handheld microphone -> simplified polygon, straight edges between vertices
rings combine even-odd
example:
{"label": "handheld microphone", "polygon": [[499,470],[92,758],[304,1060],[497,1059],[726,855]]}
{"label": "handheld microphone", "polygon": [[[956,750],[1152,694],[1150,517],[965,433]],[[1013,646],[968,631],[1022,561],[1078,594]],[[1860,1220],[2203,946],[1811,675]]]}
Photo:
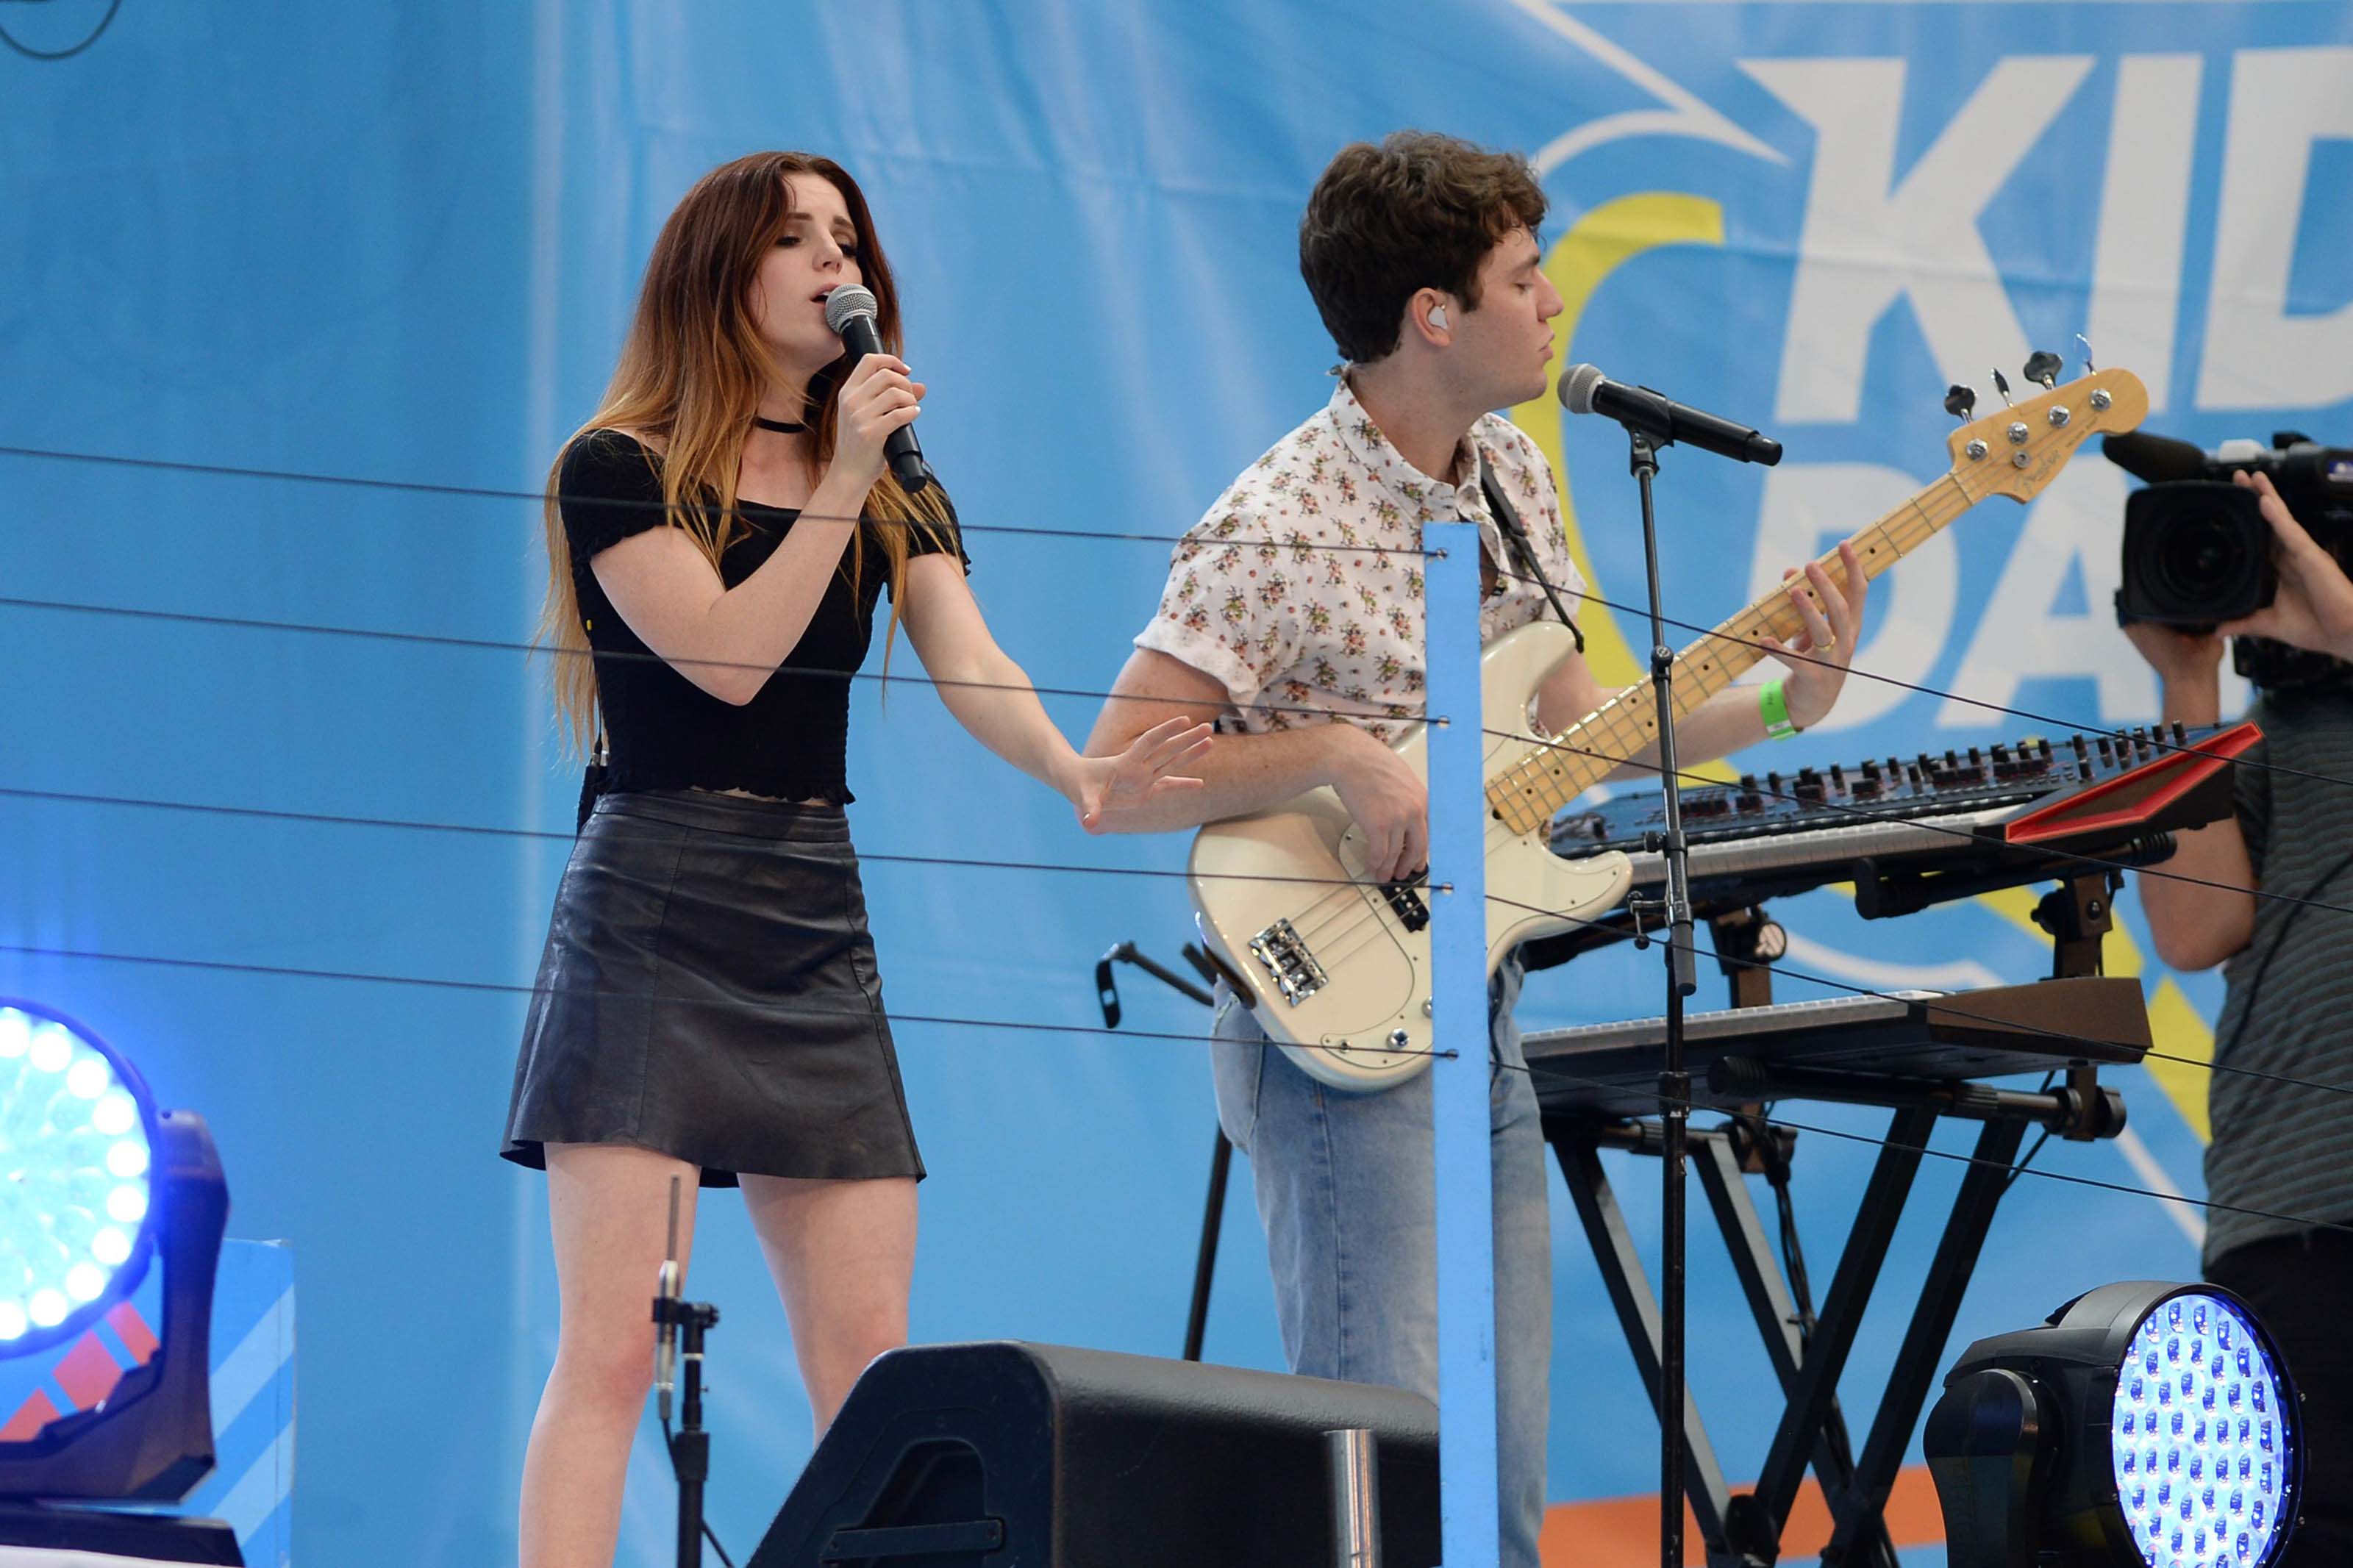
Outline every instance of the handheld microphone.
{"label": "handheld microphone", "polygon": [[1558,381],[1558,397],[1569,413],[1598,413],[1645,434],[1660,444],[1680,443],[1742,461],[1775,466],[1783,455],[1780,444],[1743,425],[1673,402],[1653,390],[1610,382],[1596,366],[1586,363],[1567,368]]}
{"label": "handheld microphone", "polygon": [[677,1260],[680,1194],[679,1177],[672,1176],[670,1186],[667,1255],[659,1269],[652,1315],[657,1326],[656,1384],[659,1417],[666,1424],[670,1416],[677,1359],[678,1313],[676,1310],[681,1297],[681,1276]]}
{"label": "handheld microphone", "polygon": [[[853,364],[867,355],[885,353],[877,326],[877,301],[870,289],[857,284],[836,287],[827,296],[824,312],[827,325],[840,337]],[[911,494],[923,489],[933,479],[912,427],[904,425],[890,434],[885,442],[885,453],[892,471],[902,489]]]}

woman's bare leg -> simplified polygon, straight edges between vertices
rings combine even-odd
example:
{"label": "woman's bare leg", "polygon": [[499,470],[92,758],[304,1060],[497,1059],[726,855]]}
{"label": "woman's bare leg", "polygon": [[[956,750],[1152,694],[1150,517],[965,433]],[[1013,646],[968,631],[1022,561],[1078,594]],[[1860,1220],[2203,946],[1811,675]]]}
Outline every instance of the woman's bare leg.
{"label": "woman's bare leg", "polygon": [[916,1182],[911,1178],[851,1181],[814,1181],[747,1175],[741,1176],[749,1214],[787,1312],[796,1353],[821,1437],[860,1372],[876,1356],[904,1344],[917,1223]]}
{"label": "woman's bare leg", "polygon": [[561,1315],[557,1357],[538,1408],[523,1468],[520,1531],[522,1568],[609,1568],[615,1555],[627,1462],[651,1379],[655,1333],[649,1311],[667,1244],[670,1180],[680,1177],[680,1259],[682,1269],[689,1254],[700,1170],[651,1150],[611,1145],[551,1144],[546,1147],[551,1216],[559,1282]]}

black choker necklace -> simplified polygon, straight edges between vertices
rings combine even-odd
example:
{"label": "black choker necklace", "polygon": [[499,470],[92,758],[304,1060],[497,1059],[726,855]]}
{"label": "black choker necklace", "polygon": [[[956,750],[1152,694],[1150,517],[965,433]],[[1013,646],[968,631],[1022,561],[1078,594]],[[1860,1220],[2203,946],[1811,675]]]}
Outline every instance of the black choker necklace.
{"label": "black choker necklace", "polygon": [[795,434],[805,433],[808,427],[806,424],[780,421],[755,415],[753,422],[758,427],[781,434]]}

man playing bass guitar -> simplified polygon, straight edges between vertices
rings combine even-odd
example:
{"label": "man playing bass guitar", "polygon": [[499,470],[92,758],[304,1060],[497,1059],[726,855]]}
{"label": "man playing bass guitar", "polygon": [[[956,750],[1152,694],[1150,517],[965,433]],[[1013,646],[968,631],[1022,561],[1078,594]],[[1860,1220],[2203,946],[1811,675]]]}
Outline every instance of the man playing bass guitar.
{"label": "man playing bass guitar", "polygon": [[[1546,596],[1502,533],[1517,514],[1539,564],[1572,616],[1581,592],[1548,466],[1528,437],[1493,412],[1543,395],[1561,299],[1542,270],[1535,232],[1546,203],[1526,162],[1439,135],[1408,132],[1340,152],[1315,185],[1300,229],[1301,271],[1346,364],[1328,403],[1236,479],[1176,550],[1165,593],[1094,727],[1088,752],[1109,755],[1170,714],[1216,709],[1229,735],[1199,766],[1208,787],[1145,805],[1134,830],[1175,829],[1244,816],[1328,785],[1364,833],[1364,875],[1379,882],[1415,876],[1429,861],[1425,779],[1388,744],[1421,715],[1425,675],[1419,524],[1431,520],[1477,520],[1483,538],[1482,638],[1487,642],[1548,614]],[[1267,1042],[1250,1013],[1221,987],[1213,1072],[1221,1123],[1251,1161],[1287,1357],[1294,1372],[1438,1393],[1430,1084],[1425,1074],[1377,1093],[1350,1092],[1311,1076]],[[1537,1107],[1512,1017],[1520,971],[1512,962],[1494,978],[1493,1133],[1501,1523],[1505,1564],[1535,1568],[1544,1497],[1551,1312],[1549,1229]],[[1818,722],[1836,700],[1862,626],[1866,579],[1850,550],[1835,575],[1816,563],[1788,581],[1805,630],[1784,647],[1788,670],[1763,702],[1753,688],[1723,690],[1681,721],[1676,744],[1686,763],[1715,758],[1766,737]],[[1547,731],[1564,730],[1615,695],[1572,653],[1537,688],[1538,717]],[[1627,758],[1627,777],[1654,777],[1648,753]]]}

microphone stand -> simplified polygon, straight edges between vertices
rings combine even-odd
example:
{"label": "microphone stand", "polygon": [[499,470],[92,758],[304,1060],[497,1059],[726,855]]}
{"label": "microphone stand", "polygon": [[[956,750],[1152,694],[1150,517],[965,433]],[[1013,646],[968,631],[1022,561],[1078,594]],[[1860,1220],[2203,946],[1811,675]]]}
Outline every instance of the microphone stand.
{"label": "microphone stand", "polygon": [[1652,436],[1630,424],[1630,468],[1640,492],[1652,645],[1650,662],[1658,727],[1659,761],[1663,795],[1667,986],[1664,1049],[1659,1086],[1662,1123],[1662,1265],[1658,1409],[1662,1426],[1662,1568],[1681,1568],[1684,1561],[1685,1377],[1686,1140],[1691,1083],[1683,1058],[1683,1002],[1697,987],[1685,840],[1681,815],[1672,698],[1673,650],[1665,644],[1652,484],[1659,467]]}
{"label": "microphone stand", "polygon": [[[658,1297],[654,1310],[656,1322],[675,1327],[680,1338],[679,1360],[682,1364],[680,1423],[674,1434],[665,1431],[679,1492],[677,1563],[680,1568],[701,1568],[704,1489],[709,1472],[710,1435],[703,1429],[702,1374],[705,1332],[720,1321],[716,1308],[707,1304]],[[660,1396],[666,1418],[669,1394],[665,1388]]]}
{"label": "microphone stand", "polygon": [[[668,1257],[660,1270],[650,1314],[658,1334],[656,1388],[658,1413],[679,1489],[677,1568],[702,1568],[704,1526],[703,1496],[709,1471],[709,1435],[702,1427],[702,1373],[705,1333],[720,1321],[715,1306],[680,1300],[681,1272],[677,1258],[681,1193],[679,1177],[670,1181]],[[672,1385],[678,1360],[684,1363],[681,1421],[674,1433],[670,1426]]]}

